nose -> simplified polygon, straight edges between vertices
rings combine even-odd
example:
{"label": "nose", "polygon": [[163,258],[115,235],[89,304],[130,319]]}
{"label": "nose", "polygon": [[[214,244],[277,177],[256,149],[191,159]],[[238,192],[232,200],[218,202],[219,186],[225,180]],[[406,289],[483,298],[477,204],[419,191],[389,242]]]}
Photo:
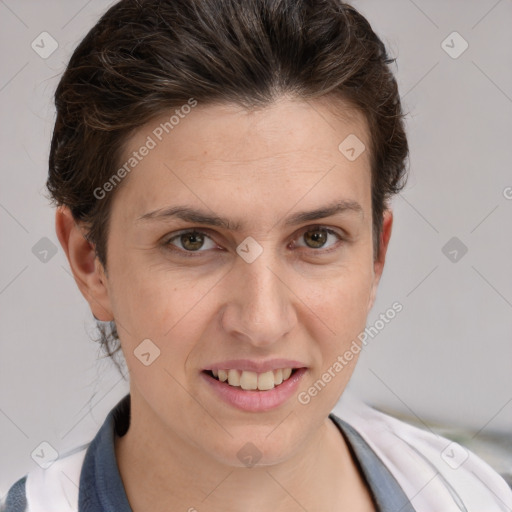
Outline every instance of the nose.
{"label": "nose", "polygon": [[272,257],[267,257],[265,250],[254,262],[248,263],[241,258],[236,262],[224,285],[229,292],[227,300],[222,312],[221,320],[222,326],[228,335],[250,344],[255,347],[267,347],[276,343],[292,330],[297,320],[294,302],[297,298],[286,282],[285,273]]}

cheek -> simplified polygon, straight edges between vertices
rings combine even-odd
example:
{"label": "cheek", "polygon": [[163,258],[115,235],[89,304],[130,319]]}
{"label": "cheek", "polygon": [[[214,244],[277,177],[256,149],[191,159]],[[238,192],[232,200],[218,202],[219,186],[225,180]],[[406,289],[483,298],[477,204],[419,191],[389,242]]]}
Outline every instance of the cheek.
{"label": "cheek", "polygon": [[[307,305],[317,317],[318,321],[322,320],[325,324],[324,333],[330,334],[329,338],[333,344],[338,345],[354,334],[365,328],[368,311],[368,303],[373,281],[373,273],[368,267],[362,265],[340,268],[336,274],[320,281],[302,280],[300,284],[301,295]],[[324,337],[316,337],[321,340]]]}
{"label": "cheek", "polygon": [[[130,255],[128,250],[124,258],[117,258],[112,277],[114,301],[113,308],[123,343],[130,352],[145,338],[153,339],[162,351],[172,345],[174,351],[186,352],[191,350],[194,338],[199,340],[207,327],[206,323],[215,320],[216,311],[224,302],[223,296],[218,296],[226,286],[223,276],[229,281],[229,269],[223,267],[213,271],[204,267],[182,267],[149,263],[143,252]],[[306,328],[313,339],[334,350],[340,349],[364,329],[373,274],[370,253],[361,246],[356,250],[348,252],[343,256],[343,264],[335,266],[303,266],[300,271],[290,270],[284,280],[292,292],[290,296],[290,307],[296,308],[298,328]],[[172,342],[179,339],[179,343]]]}
{"label": "cheek", "polygon": [[[144,372],[144,379],[153,379],[153,371],[150,377],[135,356],[143,340],[149,339],[157,348],[158,358],[153,366],[166,369],[182,382],[188,358],[198,341],[204,337],[204,331],[215,315],[215,308],[219,301],[214,295],[216,282],[222,277],[222,273],[215,274],[175,268],[149,265],[145,262],[125,262],[123,272],[120,266],[119,271],[113,280],[115,300],[114,315],[118,324],[118,330],[128,367],[139,376]],[[160,378],[168,380],[169,376],[160,372]]]}
{"label": "cheek", "polygon": [[112,255],[111,282],[111,294],[115,318],[126,326],[130,336],[135,338],[155,336],[159,338],[173,326],[192,306],[191,302],[201,291],[193,292],[198,287],[194,284],[201,281],[193,279],[192,272],[166,264],[165,258],[153,250],[148,251],[123,245],[123,241],[119,236],[117,240],[112,240]]}
{"label": "cheek", "polygon": [[309,348],[314,357],[315,364],[312,372],[306,380],[297,397],[298,406],[308,410],[313,418],[324,418],[334,407],[353,373],[361,350],[358,336],[365,328],[368,310],[368,301],[372,280],[372,274],[362,268],[356,269],[345,270],[335,279],[331,279],[322,286],[311,286],[304,290],[307,294],[307,303],[313,313],[309,327],[312,340]]}

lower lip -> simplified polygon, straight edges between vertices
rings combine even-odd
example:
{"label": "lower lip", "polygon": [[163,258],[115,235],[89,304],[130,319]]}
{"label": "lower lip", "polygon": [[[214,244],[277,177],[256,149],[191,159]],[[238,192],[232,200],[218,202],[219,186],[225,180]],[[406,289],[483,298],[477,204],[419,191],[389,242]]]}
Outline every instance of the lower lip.
{"label": "lower lip", "polygon": [[294,373],[284,382],[270,390],[262,391],[246,391],[239,387],[230,386],[229,384],[217,380],[205,372],[201,372],[201,375],[216,394],[225,402],[241,410],[252,412],[262,412],[277,408],[286,402],[290,397],[296,393],[299,383],[307,369],[302,367]]}

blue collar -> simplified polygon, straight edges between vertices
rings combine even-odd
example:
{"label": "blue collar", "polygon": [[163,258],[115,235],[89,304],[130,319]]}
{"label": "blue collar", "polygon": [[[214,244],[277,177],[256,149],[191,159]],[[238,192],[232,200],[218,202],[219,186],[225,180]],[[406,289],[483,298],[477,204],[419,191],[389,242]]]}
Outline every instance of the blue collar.
{"label": "blue collar", "polygon": [[[114,439],[116,435],[121,436],[127,432],[130,419],[130,397],[128,393],[109,413],[102,426],[87,449],[80,476],[79,495],[79,512],[133,512],[129,504],[116,460]],[[414,508],[398,483],[387,468],[356,430],[343,420],[331,413],[329,417],[335,424],[343,435],[352,454],[369,488],[378,512],[414,512]]]}

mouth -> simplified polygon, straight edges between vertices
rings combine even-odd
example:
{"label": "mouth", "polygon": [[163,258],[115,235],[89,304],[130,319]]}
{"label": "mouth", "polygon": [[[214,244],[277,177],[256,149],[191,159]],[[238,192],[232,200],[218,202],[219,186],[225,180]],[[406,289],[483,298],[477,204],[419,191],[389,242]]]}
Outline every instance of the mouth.
{"label": "mouth", "polygon": [[282,368],[259,373],[252,371],[242,371],[235,369],[203,370],[204,373],[216,381],[224,383],[232,387],[238,388],[247,391],[269,391],[281,385],[293,376],[300,368]]}
{"label": "mouth", "polygon": [[232,369],[214,369],[202,370],[200,374],[208,388],[215,398],[237,409],[248,412],[263,412],[277,408],[289,402],[292,396],[296,395],[302,378],[307,371],[307,367],[293,368],[288,367],[262,372]]}

